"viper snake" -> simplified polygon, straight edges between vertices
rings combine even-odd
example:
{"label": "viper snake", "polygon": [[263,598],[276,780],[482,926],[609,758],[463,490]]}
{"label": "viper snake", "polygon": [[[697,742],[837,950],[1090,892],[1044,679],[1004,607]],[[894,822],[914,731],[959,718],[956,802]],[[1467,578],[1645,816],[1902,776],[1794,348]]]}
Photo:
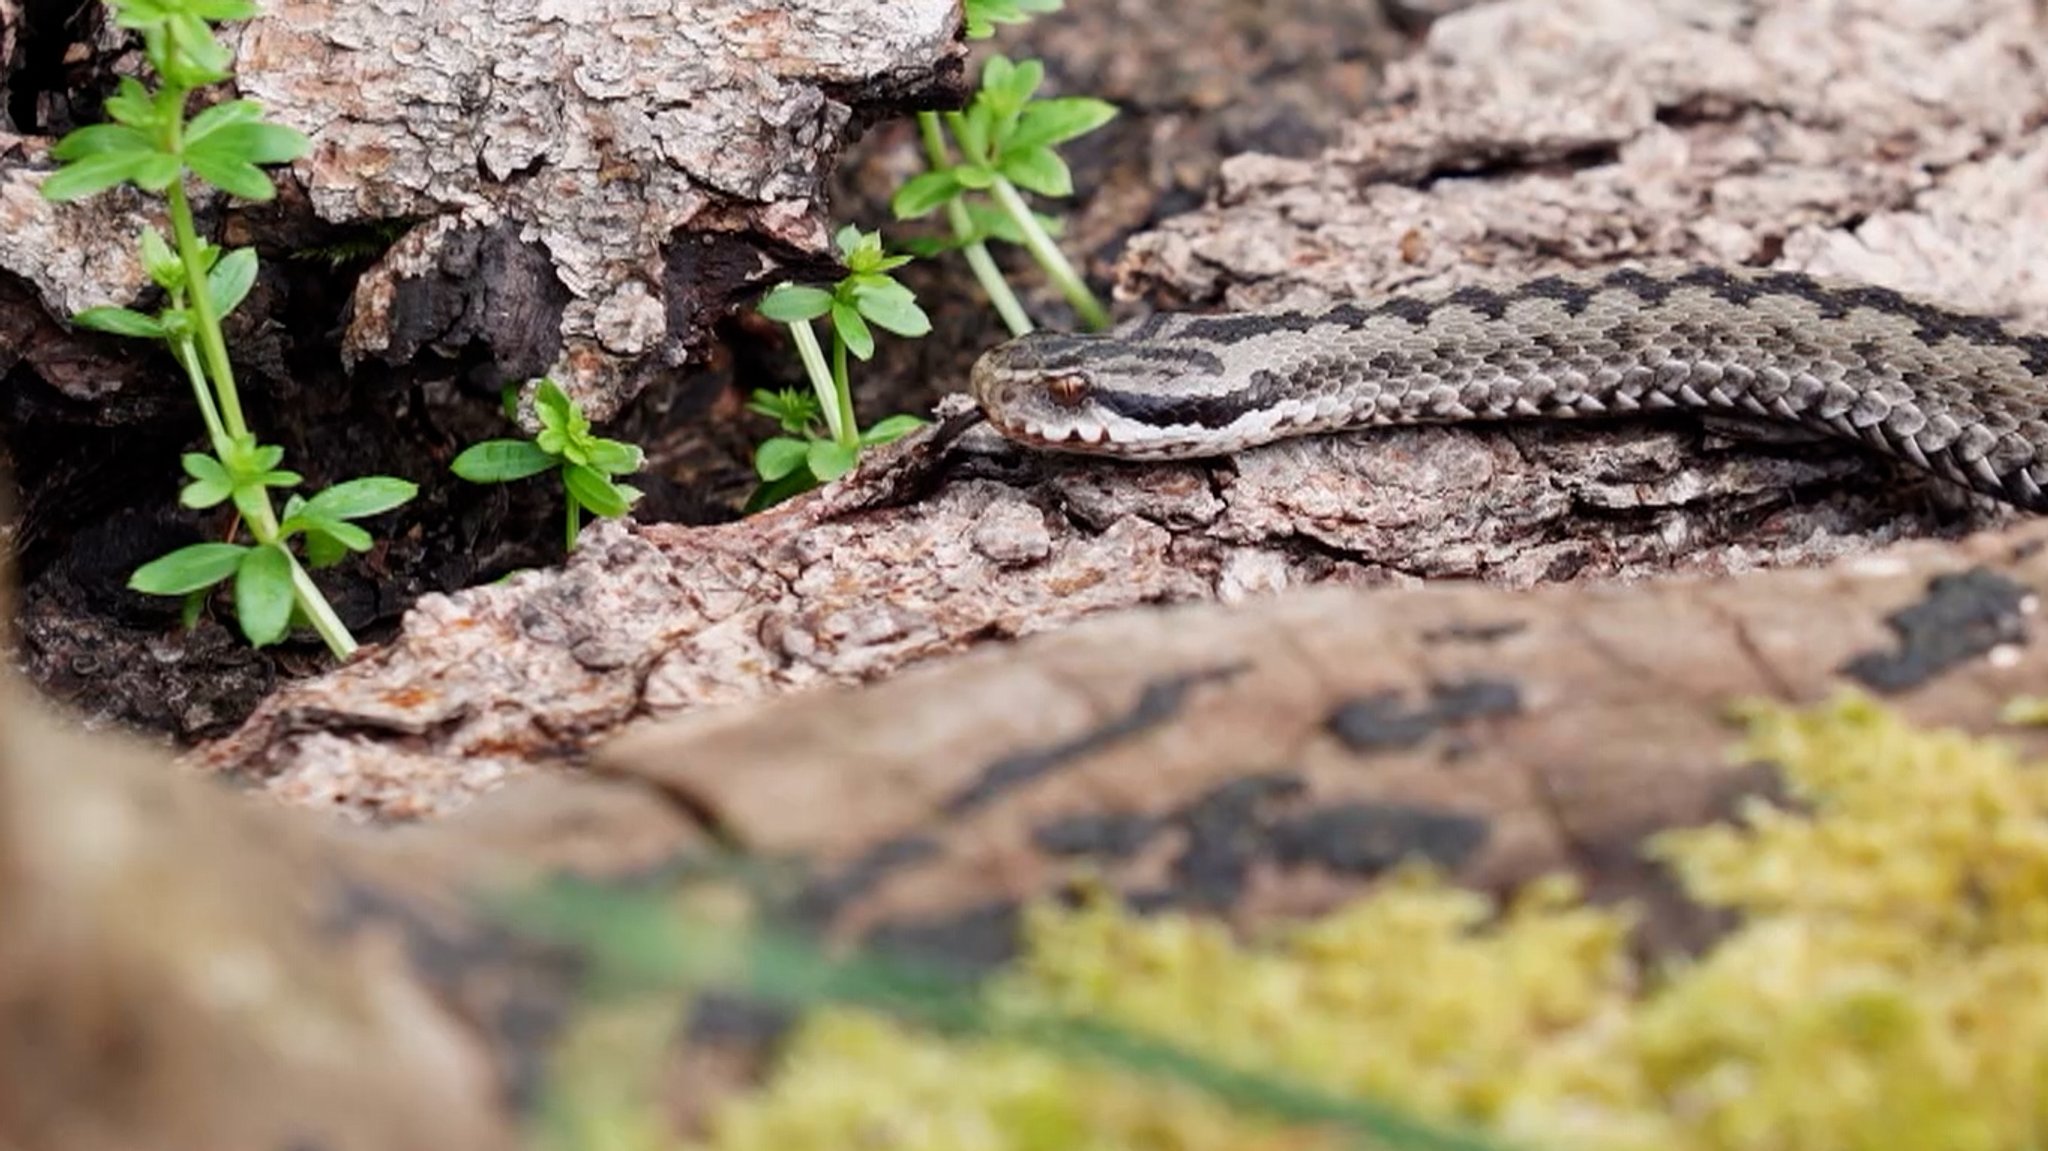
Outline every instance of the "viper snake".
{"label": "viper snake", "polygon": [[1498,288],[1473,287],[1302,311],[1154,315],[1099,335],[1032,333],[986,352],[973,369],[972,390],[983,415],[1005,436],[1037,447],[1137,459],[1215,457],[1285,437],[1385,425],[1600,416],[1673,410],[1747,417],[1843,438],[2034,512],[2048,509],[2048,336],[1874,287],[1829,282],[1794,273],[1695,267],[1553,275]]}

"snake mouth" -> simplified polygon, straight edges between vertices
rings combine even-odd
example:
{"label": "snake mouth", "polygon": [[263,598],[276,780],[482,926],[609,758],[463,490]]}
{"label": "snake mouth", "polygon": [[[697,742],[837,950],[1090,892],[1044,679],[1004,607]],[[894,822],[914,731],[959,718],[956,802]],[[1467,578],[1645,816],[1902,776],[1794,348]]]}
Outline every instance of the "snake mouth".
{"label": "snake mouth", "polygon": [[1156,438],[1119,439],[1114,430],[1102,424],[1076,425],[1052,429],[1034,420],[1012,422],[990,418],[990,424],[1004,437],[1029,447],[1050,452],[1104,456],[1137,461],[1174,460],[1217,455],[1215,446],[1167,437]]}
{"label": "snake mouth", "polygon": [[1016,423],[991,419],[991,423],[1007,438],[1030,446],[1048,450],[1091,453],[1115,453],[1125,450],[1125,446],[1116,442],[1110,430],[1102,425],[1089,427],[1075,426],[1057,432],[1033,421]]}

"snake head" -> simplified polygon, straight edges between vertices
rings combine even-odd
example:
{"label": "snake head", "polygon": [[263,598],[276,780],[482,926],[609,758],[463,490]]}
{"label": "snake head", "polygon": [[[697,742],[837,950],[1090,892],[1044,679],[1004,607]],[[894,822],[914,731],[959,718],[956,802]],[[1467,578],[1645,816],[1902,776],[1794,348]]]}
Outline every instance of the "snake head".
{"label": "snake head", "polygon": [[1231,448],[1215,430],[1233,421],[1241,390],[1231,385],[1220,357],[1207,349],[1117,335],[1080,335],[1043,332],[1026,335],[984,353],[971,370],[971,392],[991,424],[1005,437],[1044,449],[1145,459],[1178,458],[1218,454]]}

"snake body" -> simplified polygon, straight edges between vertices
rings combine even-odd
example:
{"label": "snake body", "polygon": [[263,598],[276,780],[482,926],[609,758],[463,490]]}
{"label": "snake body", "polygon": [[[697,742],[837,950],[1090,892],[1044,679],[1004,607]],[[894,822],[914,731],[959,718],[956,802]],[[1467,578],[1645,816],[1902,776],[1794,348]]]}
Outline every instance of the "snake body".
{"label": "snake body", "polygon": [[987,352],[973,369],[972,392],[991,425],[1012,439],[1046,449],[1145,459],[1218,456],[1285,437],[1383,425],[1618,415],[1667,409],[1744,416],[1846,439],[2032,511],[2048,510],[2048,337],[1990,317],[1953,311],[1881,288],[1830,282],[1795,273],[1692,267],[1553,275],[1501,287],[1474,287],[1303,311],[1154,315],[1100,335],[1033,333]]}

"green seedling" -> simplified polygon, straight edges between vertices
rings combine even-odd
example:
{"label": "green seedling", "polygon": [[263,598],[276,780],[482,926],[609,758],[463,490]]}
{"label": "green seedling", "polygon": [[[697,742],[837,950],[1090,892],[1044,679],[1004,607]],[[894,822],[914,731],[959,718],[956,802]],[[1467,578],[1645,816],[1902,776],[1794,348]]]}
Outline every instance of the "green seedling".
{"label": "green seedling", "polygon": [[[912,258],[885,254],[879,234],[847,226],[834,237],[848,274],[829,287],[782,284],[765,295],[757,308],[763,316],[789,326],[815,395],[756,392],[751,408],[778,421],[784,434],[765,441],[756,452],[755,468],[763,483],[748,506],[763,507],[845,474],[856,464],[861,448],[894,440],[923,422],[911,416],[892,416],[863,431],[856,423],[849,378],[849,357],[867,361],[875,352],[874,327],[911,339],[929,333],[932,324],[911,291],[888,274]],[[827,318],[831,332],[830,363],[812,325],[816,319]]]}
{"label": "green seedling", "polygon": [[[1021,244],[1032,254],[1086,326],[1096,330],[1108,326],[1109,314],[1055,243],[1045,217],[1033,211],[1022,193],[1064,198],[1073,192],[1071,172],[1056,147],[1095,130],[1116,116],[1115,106],[1094,98],[1034,98],[1045,77],[1042,63],[1032,60],[1017,63],[997,55],[984,67],[978,92],[964,113],[920,113],[920,130],[930,169],[903,184],[891,202],[898,219],[918,218],[944,208],[957,245],[1010,331],[1020,336],[1033,328],[987,251],[986,240],[1001,239]],[[991,5],[1018,20],[1026,5]],[[994,201],[994,213],[984,209],[974,194],[986,194]],[[960,148],[961,159],[953,159],[953,144]],[[1034,4],[1030,11],[1051,10]],[[1004,18],[989,14],[988,23]]]}
{"label": "green seedling", "polygon": [[582,511],[610,519],[624,516],[641,497],[642,492],[613,478],[639,471],[644,465],[644,452],[635,445],[592,435],[590,422],[579,406],[554,380],[543,378],[535,391],[534,412],[542,427],[531,440],[500,439],[481,442],[467,448],[450,463],[454,474],[474,483],[507,483],[555,469],[566,495],[566,546],[573,551],[580,531]]}
{"label": "green seedling", "polygon": [[[762,482],[746,506],[746,512],[758,511],[844,474],[857,460],[857,451],[848,454],[825,426],[817,399],[811,394],[795,390],[776,392],[755,390],[747,408],[776,421],[783,433],[764,440],[755,453],[754,466]],[[924,421],[912,415],[889,416],[859,433],[858,444],[863,448],[886,444],[921,426]]]}
{"label": "green seedling", "polygon": [[141,34],[147,61],[161,83],[153,90],[135,78],[123,78],[105,108],[112,122],[79,128],[51,150],[62,166],[43,181],[41,194],[54,201],[78,200],[125,183],[165,197],[171,236],[147,227],[139,238],[142,264],[167,301],[154,315],[119,307],[90,308],[72,318],[79,327],[164,342],[188,377],[212,451],[184,455],[183,505],[200,510],[231,502],[255,543],[211,542],[180,549],[136,569],[128,586],[143,593],[186,597],[189,623],[216,584],[232,581],[237,620],[245,638],[259,647],[282,640],[296,618],[312,627],[338,659],[353,653],[356,643],[292,550],[292,540],[303,537],[308,564],[320,568],[373,546],[370,534],[352,521],[388,511],[414,498],[416,486],[399,478],[372,477],[339,484],[310,498],[289,496],[282,519],[273,508],[270,490],[299,487],[302,477],[281,467],[284,449],[261,443],[246,423],[221,325],[255,283],[259,262],[252,248],[225,251],[199,238],[185,184],[188,176],[241,200],[268,201],[276,194],[263,166],[289,162],[305,153],[310,142],[293,128],[267,121],[256,101],[224,100],[186,118],[189,95],[230,78],[231,55],[214,37],[211,23],[249,18],[258,10],[247,0],[113,0],[116,23]]}
{"label": "green seedling", "polygon": [[967,38],[978,40],[992,37],[997,24],[1015,24],[1027,22],[1034,15],[1055,12],[1061,9],[1062,0],[966,0],[964,7]]}

